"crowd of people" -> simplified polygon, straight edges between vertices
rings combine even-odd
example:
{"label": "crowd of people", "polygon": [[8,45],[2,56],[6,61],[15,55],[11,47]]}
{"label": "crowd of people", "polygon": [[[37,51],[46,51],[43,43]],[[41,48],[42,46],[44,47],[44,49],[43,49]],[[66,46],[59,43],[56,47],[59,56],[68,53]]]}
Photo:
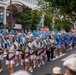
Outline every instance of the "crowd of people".
{"label": "crowd of people", "polygon": [[[33,68],[37,67],[36,66],[40,67],[41,65],[45,65],[45,58],[47,54],[47,61],[49,61],[58,56],[67,51],[72,50],[72,48],[76,47],[76,33],[68,32],[69,33],[62,31],[50,31],[46,32],[46,31],[35,30],[31,32],[23,33],[25,32],[20,32],[12,30],[9,32],[3,32],[1,29],[0,31],[0,72],[4,71],[2,69],[2,63],[4,55],[6,55],[6,64],[8,67],[9,72],[11,75],[14,71],[14,65],[17,66],[19,66],[19,60],[21,60],[21,63],[20,63],[24,68],[25,71],[28,71],[33,72]],[[36,62],[36,61],[38,61],[37,65]]]}

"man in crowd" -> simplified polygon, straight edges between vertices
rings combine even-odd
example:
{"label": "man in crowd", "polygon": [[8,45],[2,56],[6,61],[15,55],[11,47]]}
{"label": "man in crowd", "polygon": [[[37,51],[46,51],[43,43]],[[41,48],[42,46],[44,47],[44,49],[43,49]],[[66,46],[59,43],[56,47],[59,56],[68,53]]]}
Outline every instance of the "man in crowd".
{"label": "man in crowd", "polygon": [[60,67],[54,67],[53,70],[53,74],[51,75],[63,75],[63,74]]}
{"label": "man in crowd", "polygon": [[63,66],[65,66],[65,75],[76,75],[76,57],[72,57],[74,58],[71,58],[67,60],[63,63]]}

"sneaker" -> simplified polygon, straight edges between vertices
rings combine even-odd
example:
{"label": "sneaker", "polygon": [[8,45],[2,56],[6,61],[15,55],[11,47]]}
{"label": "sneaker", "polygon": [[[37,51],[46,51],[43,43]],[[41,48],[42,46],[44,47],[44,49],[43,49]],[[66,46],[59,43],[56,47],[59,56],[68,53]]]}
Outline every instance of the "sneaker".
{"label": "sneaker", "polygon": [[56,55],[56,58],[58,58],[58,55]]}
{"label": "sneaker", "polygon": [[45,64],[43,60],[42,65],[44,65]]}
{"label": "sneaker", "polygon": [[33,68],[36,68],[36,66],[35,64]]}
{"label": "sneaker", "polygon": [[3,71],[1,67],[0,72],[2,72]]}
{"label": "sneaker", "polygon": [[23,65],[23,63],[21,62],[22,67]]}
{"label": "sneaker", "polygon": [[30,66],[29,70],[30,72],[32,68]]}
{"label": "sneaker", "polygon": [[69,49],[72,50],[72,47]]}
{"label": "sneaker", "polygon": [[40,67],[40,64],[37,66]]}
{"label": "sneaker", "polygon": [[18,62],[15,66],[17,66],[15,67],[19,66],[19,64]]}
{"label": "sneaker", "polygon": [[31,69],[30,72],[33,73],[33,69]]}
{"label": "sneaker", "polygon": [[41,62],[39,65],[41,66]]}

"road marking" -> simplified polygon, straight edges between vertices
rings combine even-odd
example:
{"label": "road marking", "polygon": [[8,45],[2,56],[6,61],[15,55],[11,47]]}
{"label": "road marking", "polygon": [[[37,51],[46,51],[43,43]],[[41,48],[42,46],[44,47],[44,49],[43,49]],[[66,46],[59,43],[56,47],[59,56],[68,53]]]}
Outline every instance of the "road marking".
{"label": "road marking", "polygon": [[76,57],[76,54],[72,54],[68,56],[61,60],[61,61],[65,61],[70,58],[75,57]]}
{"label": "road marking", "polygon": [[64,54],[61,54],[60,56],[56,56],[58,57],[51,59],[54,60],[55,60],[67,54],[65,52]]}

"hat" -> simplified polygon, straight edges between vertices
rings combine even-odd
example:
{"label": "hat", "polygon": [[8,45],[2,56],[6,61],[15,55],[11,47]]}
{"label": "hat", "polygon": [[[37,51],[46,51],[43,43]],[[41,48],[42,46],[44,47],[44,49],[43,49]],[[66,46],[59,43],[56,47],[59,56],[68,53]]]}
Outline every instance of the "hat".
{"label": "hat", "polygon": [[19,71],[18,71],[10,75],[32,75],[28,73],[28,72],[21,70]]}
{"label": "hat", "polygon": [[61,68],[59,67],[54,67],[53,69],[53,73],[56,74],[61,74]]}
{"label": "hat", "polygon": [[71,70],[76,72],[76,57],[73,57],[67,60],[63,63],[63,66],[67,67]]}

